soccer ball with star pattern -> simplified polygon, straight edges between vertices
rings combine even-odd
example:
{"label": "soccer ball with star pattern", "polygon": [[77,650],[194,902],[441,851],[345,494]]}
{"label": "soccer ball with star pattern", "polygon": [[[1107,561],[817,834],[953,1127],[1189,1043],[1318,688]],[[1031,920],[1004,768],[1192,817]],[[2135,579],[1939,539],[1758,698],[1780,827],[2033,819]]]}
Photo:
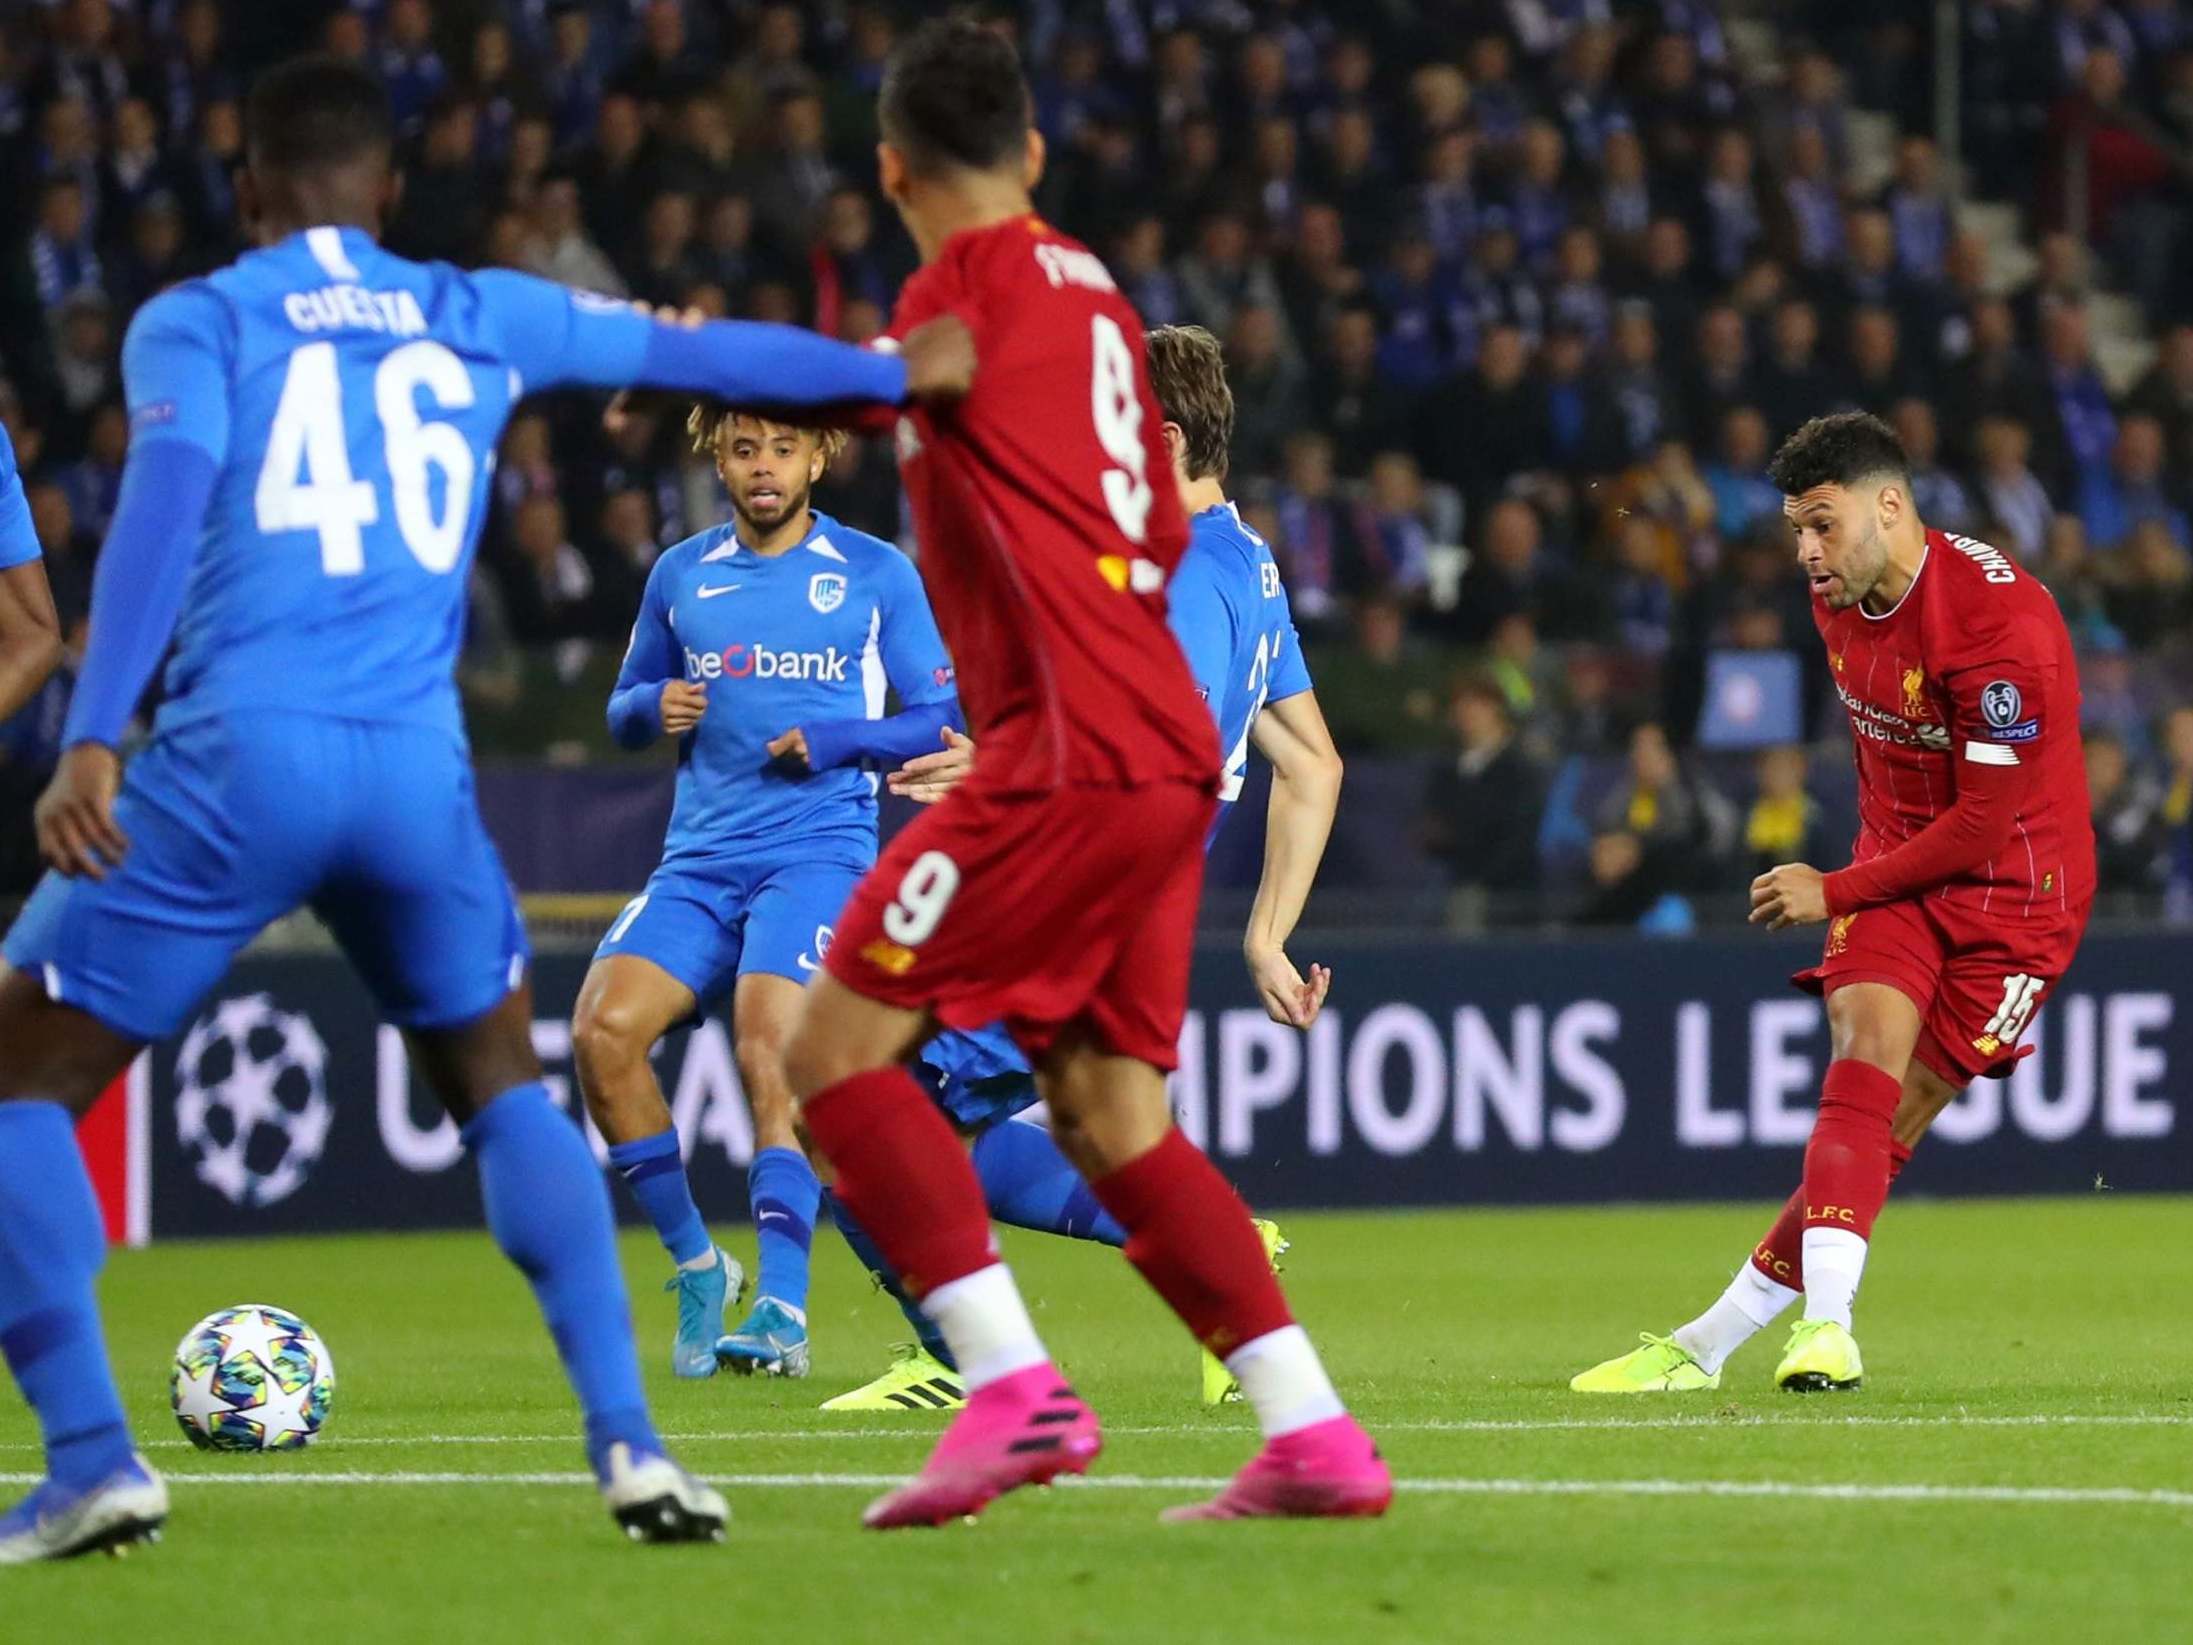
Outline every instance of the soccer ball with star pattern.
{"label": "soccer ball with star pattern", "polygon": [[337,1382],[333,1361],[320,1337],[296,1315],[268,1305],[246,1304],[220,1310],[196,1324],[177,1347],[171,1378],[171,1399],[177,1420],[194,1445],[207,1450],[246,1452],[294,1450],[311,1442],[326,1422]]}

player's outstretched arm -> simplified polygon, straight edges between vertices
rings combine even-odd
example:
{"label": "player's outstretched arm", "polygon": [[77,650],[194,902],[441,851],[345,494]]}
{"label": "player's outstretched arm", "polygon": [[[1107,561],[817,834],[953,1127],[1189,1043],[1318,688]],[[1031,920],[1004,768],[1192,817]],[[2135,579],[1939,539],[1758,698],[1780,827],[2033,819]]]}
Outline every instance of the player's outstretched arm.
{"label": "player's outstretched arm", "polygon": [[1330,985],[1330,970],[1314,964],[1305,980],[1288,957],[1285,949],[1305,905],[1331,832],[1343,777],[1343,765],[1313,691],[1305,690],[1266,704],[1251,725],[1251,742],[1274,769],[1267,813],[1264,866],[1244,938],[1244,954],[1261,997],[1272,1019],[1306,1029],[1317,1017]]}
{"label": "player's outstretched arm", "polygon": [[893,794],[920,804],[934,804],[940,801],[971,773],[974,767],[975,743],[967,736],[947,725],[940,733],[941,748],[909,760],[887,777],[887,786]]}
{"label": "player's outstretched arm", "polygon": [[843,344],[804,329],[760,322],[710,321],[695,326],[647,316],[625,301],[579,292],[512,270],[485,270],[472,278],[524,392],[574,385],[610,388],[637,386],[702,395],[753,408],[820,408],[902,404],[912,398],[964,393],[973,371],[973,344],[963,324],[951,319],[917,345],[911,336],[896,354]]}

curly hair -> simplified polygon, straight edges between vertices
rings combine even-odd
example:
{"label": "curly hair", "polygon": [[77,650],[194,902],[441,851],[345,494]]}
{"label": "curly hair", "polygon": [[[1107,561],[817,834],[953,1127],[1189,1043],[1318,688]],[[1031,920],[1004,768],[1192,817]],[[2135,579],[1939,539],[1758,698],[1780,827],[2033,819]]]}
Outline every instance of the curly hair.
{"label": "curly hair", "polygon": [[847,431],[832,427],[819,427],[783,422],[737,408],[701,402],[690,409],[685,426],[694,452],[713,458],[717,455],[719,441],[726,427],[742,417],[769,427],[781,428],[816,436],[826,469],[843,451],[848,441]]}
{"label": "curly hair", "polygon": [[1909,461],[1900,439],[1884,421],[1868,413],[1849,410],[1810,419],[1785,440],[1768,465],[1768,479],[1786,496],[1795,497],[1824,484],[1851,486],[1864,479],[1892,476],[1909,484]]}

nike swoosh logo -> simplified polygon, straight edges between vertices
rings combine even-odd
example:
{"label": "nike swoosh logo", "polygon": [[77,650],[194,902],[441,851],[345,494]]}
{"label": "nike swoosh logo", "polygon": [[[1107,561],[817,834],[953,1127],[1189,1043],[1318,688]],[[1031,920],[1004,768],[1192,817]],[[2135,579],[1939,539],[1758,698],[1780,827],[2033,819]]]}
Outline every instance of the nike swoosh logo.
{"label": "nike swoosh logo", "polygon": [[700,585],[696,591],[699,598],[706,599],[735,591],[742,585]]}
{"label": "nike swoosh logo", "polygon": [[817,963],[804,952],[797,957],[796,963],[801,971],[808,972],[813,972],[819,969]]}
{"label": "nike swoosh logo", "polygon": [[757,1224],[773,1220],[792,1220],[787,1213],[776,1211],[765,1211],[758,1212],[756,1218]]}

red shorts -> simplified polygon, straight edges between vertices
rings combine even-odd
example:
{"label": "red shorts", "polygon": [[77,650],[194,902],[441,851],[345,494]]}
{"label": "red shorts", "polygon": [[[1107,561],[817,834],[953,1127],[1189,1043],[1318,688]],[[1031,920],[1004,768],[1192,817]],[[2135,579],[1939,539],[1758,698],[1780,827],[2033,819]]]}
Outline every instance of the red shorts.
{"label": "red shorts", "polygon": [[1084,1023],[1108,1050],[1171,1071],[1186,1007],[1191,952],[1204,863],[1203,846],[1216,801],[1205,787],[1183,781],[1128,787],[1072,786],[1047,793],[996,794],[981,790],[979,775],[901,831],[855,890],[836,927],[824,964],[831,975],[865,997],[901,1008],[927,1010],[946,1027],[970,1031],[1002,1020],[1025,1051],[1039,1057],[1068,1025]]}
{"label": "red shorts", "polygon": [[1922,1016],[1916,1059],[1959,1087],[1980,1076],[2003,1077],[2028,1050],[2016,1047],[2020,1034],[2069,966],[2085,926],[2084,908],[2068,919],[2045,922],[2001,920],[1982,923],[1959,910],[1908,899],[1834,918],[1829,923],[1822,964],[1794,975],[1791,982],[1810,993],[1825,994],[1852,983],[1875,982],[1894,987],[1912,1000]]}

